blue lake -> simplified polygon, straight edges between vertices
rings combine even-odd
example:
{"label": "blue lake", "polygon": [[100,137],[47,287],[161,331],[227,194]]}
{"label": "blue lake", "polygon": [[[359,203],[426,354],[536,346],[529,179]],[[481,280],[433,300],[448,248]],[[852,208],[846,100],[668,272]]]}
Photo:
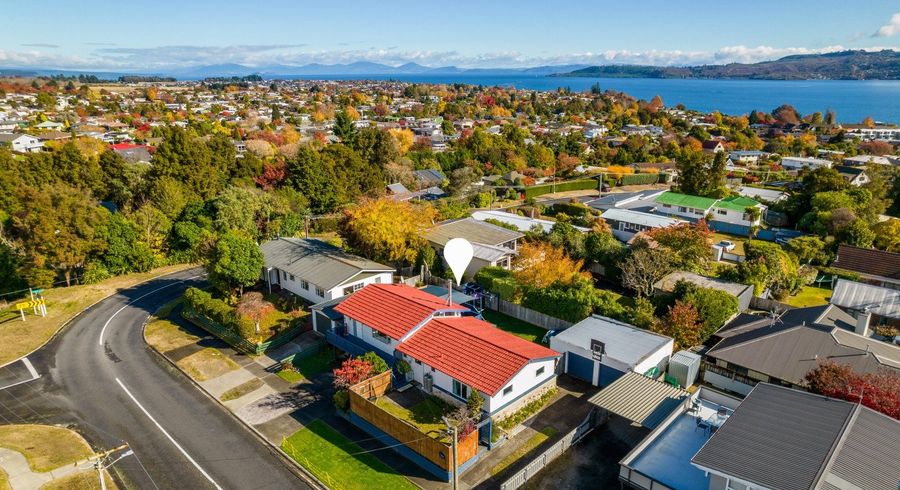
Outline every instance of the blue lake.
{"label": "blue lake", "polygon": [[744,80],[663,79],[555,77],[518,75],[505,76],[492,75],[369,75],[365,76],[327,75],[297,77],[307,79],[375,79],[382,80],[389,79],[423,83],[460,83],[480,85],[496,85],[537,90],[554,90],[561,87],[567,87],[574,91],[585,91],[597,82],[603,90],[611,89],[627,93],[638,98],[648,100],[659,94],[667,106],[682,104],[691,109],[706,111],[716,110],[731,115],[746,114],[755,109],[768,112],[782,104],[790,104],[803,114],[831,109],[836,112],[838,121],[845,123],[857,123],[870,116],[877,121],[900,123],[900,81],[846,81],[824,80],[798,81]]}

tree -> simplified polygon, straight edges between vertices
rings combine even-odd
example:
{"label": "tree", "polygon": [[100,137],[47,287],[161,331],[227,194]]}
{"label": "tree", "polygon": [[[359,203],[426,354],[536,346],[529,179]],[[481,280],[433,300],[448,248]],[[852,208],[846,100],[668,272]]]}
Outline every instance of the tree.
{"label": "tree", "polygon": [[100,236],[106,243],[106,249],[101,258],[102,263],[111,274],[118,275],[130,272],[146,272],[153,268],[156,262],[153,252],[145,242],[140,241],[139,231],[136,225],[120,214],[110,214],[105,227],[100,231]]}
{"label": "tree", "polygon": [[696,308],[702,324],[699,341],[703,342],[718,329],[739,312],[739,303],[737,298],[726,291],[702,287],[686,281],[679,281],[676,285],[674,293],[679,300]]}
{"label": "tree", "polygon": [[798,286],[798,265],[796,259],[790,255],[778,244],[753,240],[749,240],[745,246],[745,254],[746,260],[738,264],[732,273],[733,279],[743,283],[753,285],[755,295],[760,295],[768,288],[772,288],[777,296],[783,296],[795,290]]}
{"label": "tree", "polygon": [[701,342],[701,337],[702,325],[699,321],[699,314],[696,308],[689,303],[676,300],[674,304],[669,309],[662,321],[657,323],[654,331],[658,333],[672,337],[675,341],[675,349],[685,349],[697,345]]}
{"label": "tree", "polygon": [[207,270],[209,274],[209,279],[222,293],[232,296],[237,289],[239,297],[243,295],[243,288],[255,284],[259,278],[264,264],[263,256],[257,244],[251,239],[239,233],[228,231],[218,239],[207,260]]}
{"label": "tree", "polygon": [[431,225],[435,210],[430,206],[423,206],[383,198],[381,199],[364,199],[356,206],[346,208],[339,224],[339,233],[349,247],[364,256],[373,260],[396,264],[414,264],[419,254],[419,249],[427,245],[422,235]]}
{"label": "tree", "polygon": [[786,245],[786,249],[802,264],[808,264],[823,265],[828,261],[829,255],[826,250],[826,244],[821,238],[811,235],[806,235],[789,240]]}
{"label": "tree", "polygon": [[632,249],[632,251],[623,262],[621,267],[622,285],[634,291],[641,297],[649,297],[653,291],[653,285],[674,269],[668,251],[658,248],[651,248],[645,245],[641,245]]}
{"label": "tree", "polygon": [[582,278],[590,278],[587,273],[582,272],[583,261],[573,259],[566,255],[563,249],[546,242],[524,243],[518,250],[518,256],[513,269],[513,274],[518,283],[526,287],[539,288],[544,288],[554,284],[570,285]]}
{"label": "tree", "polygon": [[652,229],[647,232],[647,237],[666,249],[670,256],[673,267],[680,270],[687,270],[697,272],[703,272],[707,270],[712,256],[711,249],[711,233],[705,221],[701,219],[695,223],[682,223],[672,226]]}
{"label": "tree", "polygon": [[896,419],[900,420],[900,374],[891,370],[883,369],[873,373],[860,373],[853,371],[850,365],[840,364],[832,360],[819,361],[817,366],[806,374],[804,378],[810,391],[831,397],[858,403]]}
{"label": "tree", "polygon": [[243,295],[236,306],[235,313],[240,316],[247,318],[254,322],[256,334],[260,334],[260,322],[268,316],[276,307],[270,302],[265,300],[262,293],[253,291],[255,292],[249,292]]}
{"label": "tree", "polygon": [[373,375],[382,373],[388,371],[389,367],[387,364],[378,354],[373,351],[368,351],[359,358],[369,363],[372,367],[371,375]]}
{"label": "tree", "polygon": [[900,219],[890,219],[876,224],[871,228],[875,235],[874,240],[874,245],[879,249],[884,250],[889,252],[900,253]]}
{"label": "tree", "polygon": [[333,131],[334,135],[340,138],[343,142],[348,143],[352,142],[356,132],[355,124],[349,114],[345,111],[340,111],[335,114],[335,121],[333,127]]}
{"label": "tree", "polygon": [[726,178],[727,174],[726,165],[727,161],[725,152],[718,152],[711,161],[704,153],[697,151],[685,151],[676,162],[676,167],[679,173],[677,191],[681,193],[698,196],[719,198],[727,196]]}

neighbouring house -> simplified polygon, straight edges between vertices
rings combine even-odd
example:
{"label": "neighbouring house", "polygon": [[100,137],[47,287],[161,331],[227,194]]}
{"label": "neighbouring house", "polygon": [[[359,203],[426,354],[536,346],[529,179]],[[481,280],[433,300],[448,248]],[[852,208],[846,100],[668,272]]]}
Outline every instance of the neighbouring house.
{"label": "neighbouring house", "polygon": [[871,180],[864,167],[844,166],[834,166],[835,170],[837,170],[839,174],[853,186],[861,186],[870,182]]}
{"label": "neighbouring house", "polygon": [[127,143],[111,144],[110,147],[111,149],[123,157],[124,160],[129,163],[140,163],[149,164],[152,159],[152,155],[150,152],[150,147],[145,145],[139,145]]}
{"label": "neighbouring house", "polygon": [[739,163],[745,165],[757,165],[760,159],[768,157],[769,153],[761,151],[747,150],[738,150],[736,151],[732,151],[728,153],[728,159],[735,163]]}
{"label": "neighbouring house", "polygon": [[628,243],[636,234],[658,228],[665,228],[683,222],[682,220],[653,214],[626,209],[611,208],[603,212],[601,217],[610,227],[614,236],[621,241]]}
{"label": "neighbouring house", "polygon": [[667,294],[673,293],[678,282],[685,281],[704,288],[709,288],[724,291],[737,298],[739,306],[739,311],[745,311],[750,307],[750,303],[752,299],[754,290],[753,286],[728,281],[721,279],[703,276],[692,272],[684,271],[675,271],[665,276],[654,284],[654,295]]}
{"label": "neighbouring house", "polygon": [[741,186],[737,192],[742,196],[756,200],[772,204],[786,200],[789,196],[789,194],[785,192],[769,189],[746,186]]}
{"label": "neighbouring house", "polygon": [[36,137],[26,134],[0,133],[0,145],[9,146],[12,152],[27,153],[39,152],[43,150],[44,144]]}
{"label": "neighbouring house", "polygon": [[440,187],[447,179],[443,173],[439,170],[433,169],[414,170],[414,175],[418,188],[436,187]]}
{"label": "neighbouring house", "polygon": [[790,309],[778,316],[741,314],[713,335],[716,343],[706,352],[703,364],[703,380],[715,388],[745,395],[760,381],[803,389],[807,385],[803,377],[821,361],[829,360],[848,365],[856,372],[869,373],[884,369],[900,371],[900,348],[868,337],[868,314],[856,318],[835,305]]}
{"label": "neighbouring house", "polygon": [[900,290],[887,288],[839,278],[830,297],[829,302],[851,312],[855,315],[872,314],[871,325],[875,326],[884,325],[900,326]]}
{"label": "neighbouring house", "polygon": [[278,286],[312,303],[319,303],[351,294],[369,284],[392,284],[394,268],[345,252],[337,247],[317,239],[288,238],[282,237],[263,243],[260,247],[265,263],[261,278],[271,287]]}
{"label": "neighbouring house", "polygon": [[656,197],[655,201],[658,205],[657,211],[662,214],[669,215],[673,215],[694,220],[703,219],[709,214],[717,199],[688,195],[667,191]]}
{"label": "neighbouring house", "polygon": [[725,151],[725,147],[722,141],[718,140],[707,140],[702,143],[702,150],[707,153],[720,153]]}
{"label": "neighbouring house", "polygon": [[780,163],[783,168],[789,170],[799,170],[805,167],[807,168],[814,169],[823,167],[828,168],[832,168],[832,161],[829,160],[811,157],[783,157]]}
{"label": "neighbouring house", "polygon": [[761,382],[742,402],[691,459],[692,466],[709,477],[708,490],[728,489],[757,490],[827,489],[884,490],[896,488],[900,479],[900,422],[858,403],[840,400]]}
{"label": "neighbouring house", "polygon": [[[556,222],[551,220],[532,218],[498,210],[491,210],[489,211],[476,211],[472,213],[471,217],[479,221],[485,221],[489,219],[495,220],[515,227],[520,231],[524,233],[538,229],[548,234]],[[576,230],[586,233],[591,230],[587,227],[573,226]]]}
{"label": "neighbouring house", "polygon": [[[751,198],[740,196],[731,196],[718,200],[713,206],[711,222],[721,222],[739,225],[745,227],[759,226],[762,218],[765,214],[767,207]],[[749,208],[755,208],[759,209],[759,217],[752,219],[747,210]]]}
{"label": "neighbouring house", "polygon": [[843,159],[843,164],[849,166],[865,166],[869,164],[892,165],[891,160],[884,156],[868,155],[858,155],[851,157],[847,157]]}
{"label": "neighbouring house", "polygon": [[47,130],[59,131],[64,129],[65,125],[62,123],[54,121],[45,121],[35,126],[36,129]]}
{"label": "neighbouring house", "polygon": [[625,209],[642,212],[650,212],[656,205],[655,199],[666,191],[662,190],[649,190],[645,191],[618,193],[609,193],[593,200],[587,201],[585,204],[597,210],[604,211],[611,209]]}
{"label": "neighbouring house", "polygon": [[406,285],[372,284],[355,293],[334,308],[345,317],[343,330],[327,336],[330,340],[339,335],[346,338],[332,343],[339,348],[374,350],[393,365],[402,360],[411,368],[405,378],[427,393],[436,395],[456,405],[464,404],[474,389],[484,398],[483,411],[492,418],[499,419],[516,410],[556,385],[556,367],[560,354],[555,351],[512,335],[474,316],[470,309]]}
{"label": "neighbouring house", "polygon": [[657,334],[620,321],[598,315],[593,315],[551,337],[550,344],[552,349],[565,355],[565,372],[570,375],[589,382],[596,386],[607,386],[629,371],[656,377],[665,371],[672,353],[674,342],[672,338]]}
{"label": "neighbouring house", "polygon": [[470,217],[461,219],[441,222],[429,231],[424,236],[441,257],[444,245],[453,238],[464,238],[473,244],[474,255],[464,274],[465,278],[472,278],[481,268],[489,266],[497,266],[510,270],[512,257],[516,255],[518,240],[524,237],[523,233],[474,219]]}
{"label": "neighbouring house", "polygon": [[836,257],[832,267],[857,274],[863,282],[893,289],[900,289],[900,253],[895,253],[872,249],[863,248],[842,244],[838,248]]}

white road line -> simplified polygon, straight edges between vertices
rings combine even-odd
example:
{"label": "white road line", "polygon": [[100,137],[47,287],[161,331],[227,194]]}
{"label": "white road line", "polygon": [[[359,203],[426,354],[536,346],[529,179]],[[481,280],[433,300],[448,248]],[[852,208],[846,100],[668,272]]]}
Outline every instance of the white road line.
{"label": "white road line", "polygon": [[202,467],[196,462],[174,438],[163,428],[137,400],[119,378],[114,378],[123,390],[140,409],[156,426],[162,434],[166,436],[170,441],[185,457],[216,489],[223,490]]}
{"label": "white road line", "polygon": [[36,379],[40,376],[33,366],[32,364],[27,357],[23,358],[22,357],[22,362],[25,366],[34,379]]}
{"label": "white road line", "polygon": [[189,280],[204,276],[201,273],[200,275],[194,276],[188,278],[159,288],[130,301],[114,313],[109,318],[105,323],[101,330],[98,343],[101,346],[103,346],[103,338],[107,328],[115,316],[116,316],[122,311],[133,303],[164,289],[180,284]]}

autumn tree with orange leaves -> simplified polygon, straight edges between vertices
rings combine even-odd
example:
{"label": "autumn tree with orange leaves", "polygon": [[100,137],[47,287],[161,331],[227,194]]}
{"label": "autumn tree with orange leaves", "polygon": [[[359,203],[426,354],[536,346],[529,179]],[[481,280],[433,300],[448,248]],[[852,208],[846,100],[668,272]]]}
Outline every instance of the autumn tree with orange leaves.
{"label": "autumn tree with orange leaves", "polygon": [[570,285],[575,283],[581,278],[590,279],[589,273],[582,272],[583,260],[575,260],[566,255],[562,248],[556,247],[546,242],[524,243],[518,250],[519,254],[515,264],[513,274],[518,283],[524,286],[539,288],[544,288],[554,284]]}

